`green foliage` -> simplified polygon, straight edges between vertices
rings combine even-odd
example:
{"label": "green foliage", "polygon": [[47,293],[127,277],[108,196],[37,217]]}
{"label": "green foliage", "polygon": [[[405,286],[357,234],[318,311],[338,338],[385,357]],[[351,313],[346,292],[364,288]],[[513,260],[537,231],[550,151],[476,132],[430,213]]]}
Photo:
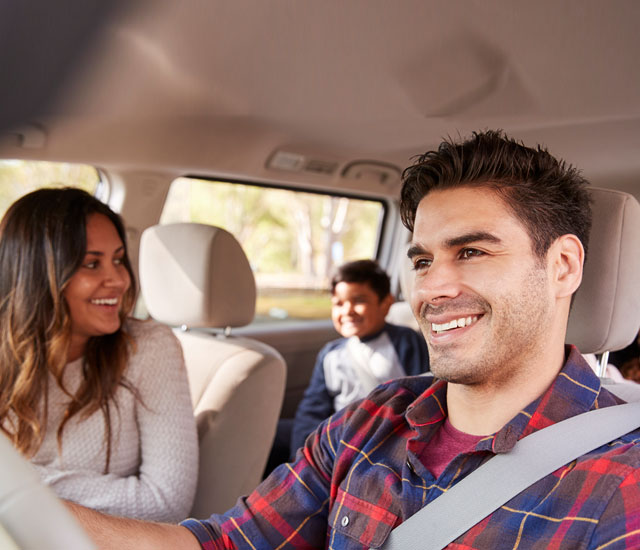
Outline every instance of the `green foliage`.
{"label": "green foliage", "polygon": [[[268,317],[273,309],[288,318],[326,318],[330,312],[329,293],[309,294],[308,290],[327,290],[329,278],[335,265],[349,260],[376,257],[378,238],[384,208],[381,202],[375,201],[224,182],[179,178],[172,185],[161,219],[161,223],[182,222],[197,222],[223,227],[234,235],[242,245],[255,273],[259,291],[258,306],[260,316]],[[287,291],[273,295],[274,289]]]}
{"label": "green foliage", "polygon": [[277,292],[264,292],[258,296],[256,307],[256,318],[264,320],[274,320],[274,309],[286,312],[286,316],[281,320],[296,319],[318,319],[330,317],[331,311],[331,297],[329,291],[321,292],[310,292],[285,290]]}
{"label": "green foliage", "polygon": [[338,262],[375,256],[380,222],[383,211],[383,205],[376,201],[344,198],[318,194],[246,185],[182,178],[174,182],[161,222],[190,221],[215,225],[228,229],[240,241],[256,272],[260,274],[303,273],[310,277],[326,278],[328,267],[333,267],[331,247],[334,242],[341,242],[343,250],[343,258],[336,258]]}
{"label": "green foliage", "polygon": [[37,161],[11,160],[0,160],[0,219],[12,203],[20,197],[29,192],[42,187],[62,187],[69,186],[80,187],[93,194],[99,181],[99,175],[96,169],[90,166],[64,163],[57,163]]}

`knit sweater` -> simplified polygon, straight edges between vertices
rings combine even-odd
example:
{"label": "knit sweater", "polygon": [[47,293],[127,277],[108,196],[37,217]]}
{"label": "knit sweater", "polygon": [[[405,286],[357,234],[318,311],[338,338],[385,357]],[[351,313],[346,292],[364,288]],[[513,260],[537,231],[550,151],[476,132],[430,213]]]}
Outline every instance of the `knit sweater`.
{"label": "knit sweater", "polygon": [[[188,516],[194,499],[198,470],[198,443],[187,378],[180,344],[168,327],[156,323],[130,320],[126,328],[135,340],[135,348],[124,375],[141,397],[142,403],[126,388],[118,387],[114,399],[116,406],[110,406],[112,441],[109,471],[105,475],[106,451],[105,437],[106,427],[102,411],[98,410],[87,418],[78,413],[67,423],[63,432],[61,455],[58,452],[56,436],[68,399],[52,377],[49,382],[49,406],[46,434],[42,445],[32,460],[45,484],[51,486],[58,496],[110,514],[150,520],[174,522]],[[76,390],[82,378],[82,358],[66,365],[64,377],[66,387],[72,392]]]}

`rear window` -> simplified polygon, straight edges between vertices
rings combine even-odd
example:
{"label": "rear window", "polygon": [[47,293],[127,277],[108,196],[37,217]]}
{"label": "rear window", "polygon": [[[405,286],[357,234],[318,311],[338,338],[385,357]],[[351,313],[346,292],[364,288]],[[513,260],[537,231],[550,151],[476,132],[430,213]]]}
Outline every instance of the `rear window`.
{"label": "rear window", "polygon": [[208,224],[224,228],[235,236],[241,244],[252,266],[258,289],[256,322],[280,320],[325,319],[330,316],[329,280],[335,266],[350,260],[376,257],[386,207],[382,201],[298,191],[247,184],[182,177],[172,183],[159,223],[194,222]]}
{"label": "rear window", "polygon": [[43,187],[61,187],[72,186],[84,189],[93,195],[97,194],[102,184],[98,170],[92,166],[76,164],[25,160],[0,160],[0,219],[4,216],[5,212],[14,201],[31,191]]}

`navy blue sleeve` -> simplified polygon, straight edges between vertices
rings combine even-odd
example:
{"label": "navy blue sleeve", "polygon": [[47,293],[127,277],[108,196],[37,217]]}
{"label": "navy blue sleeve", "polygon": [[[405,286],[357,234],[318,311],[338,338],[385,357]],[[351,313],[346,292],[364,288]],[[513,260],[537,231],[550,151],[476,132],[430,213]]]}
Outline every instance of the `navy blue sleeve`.
{"label": "navy blue sleeve", "polygon": [[430,371],[428,349],[423,335],[408,327],[399,326],[387,324],[386,329],[396,352],[401,365],[405,371],[406,375],[412,376],[421,374]]}
{"label": "navy blue sleeve", "polygon": [[335,341],[324,346],[318,354],[310,382],[296,411],[293,424],[291,439],[291,457],[294,457],[298,448],[303,446],[306,438],[324,420],[334,413],[333,397],[329,393],[326,387],[323,364],[325,355],[334,347]]}

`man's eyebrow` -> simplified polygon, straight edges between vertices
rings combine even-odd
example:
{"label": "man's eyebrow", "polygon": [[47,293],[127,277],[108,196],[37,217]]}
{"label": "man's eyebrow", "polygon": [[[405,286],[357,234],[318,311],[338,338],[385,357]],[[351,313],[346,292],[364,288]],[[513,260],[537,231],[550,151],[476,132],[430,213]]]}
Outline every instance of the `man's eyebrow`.
{"label": "man's eyebrow", "polygon": [[[496,236],[490,233],[482,231],[477,231],[450,238],[444,241],[445,248],[454,248],[482,241],[497,244],[501,244],[502,240]],[[416,256],[421,255],[426,253],[426,251],[420,244],[413,244],[407,251],[407,255],[409,259],[413,259]]]}
{"label": "man's eyebrow", "polygon": [[444,243],[446,248],[453,248],[481,241],[497,244],[501,244],[502,240],[496,236],[490,233],[482,231],[469,233],[447,239]]}
{"label": "man's eyebrow", "polygon": [[415,244],[414,243],[407,251],[407,255],[409,259],[413,259],[414,257],[425,253],[425,249],[419,245]]}

